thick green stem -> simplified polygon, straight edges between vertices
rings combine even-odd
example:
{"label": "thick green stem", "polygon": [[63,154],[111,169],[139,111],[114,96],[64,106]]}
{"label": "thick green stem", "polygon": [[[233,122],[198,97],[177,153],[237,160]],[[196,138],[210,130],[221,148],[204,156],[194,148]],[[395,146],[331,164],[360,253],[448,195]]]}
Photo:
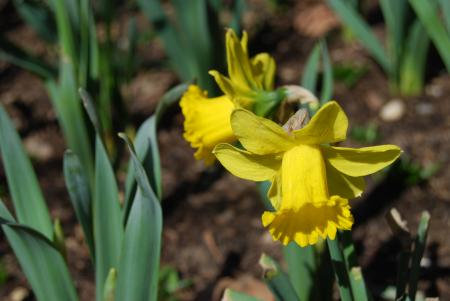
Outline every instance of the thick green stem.
{"label": "thick green stem", "polygon": [[340,293],[341,299],[343,301],[354,301],[352,294],[349,279],[349,272],[346,266],[345,260],[337,239],[331,240],[332,239],[327,239],[328,248],[335,273],[336,278]]}

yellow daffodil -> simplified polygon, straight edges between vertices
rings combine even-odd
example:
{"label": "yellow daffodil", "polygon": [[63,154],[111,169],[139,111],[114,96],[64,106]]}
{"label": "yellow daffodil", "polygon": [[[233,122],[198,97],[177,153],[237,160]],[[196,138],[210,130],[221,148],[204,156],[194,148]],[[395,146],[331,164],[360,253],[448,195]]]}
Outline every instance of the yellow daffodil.
{"label": "yellow daffodil", "polygon": [[206,92],[201,90],[197,85],[190,85],[180,101],[182,112],[185,117],[184,126],[184,138],[190,143],[193,148],[197,149],[194,156],[198,160],[203,159],[206,165],[213,163],[215,158],[212,152],[213,148],[219,143],[226,142],[233,142],[235,138],[232,131],[230,123],[230,116],[235,106],[233,102],[225,95],[213,98],[208,98]]}
{"label": "yellow daffodil", "polygon": [[[182,97],[180,104],[185,119],[184,126],[184,138],[196,149],[195,158],[199,160],[203,159],[206,164],[210,164],[216,159],[212,154],[212,149],[219,143],[236,141],[230,126],[230,116],[233,108],[243,108],[260,111],[261,115],[267,112],[284,97],[283,91],[272,91],[275,71],[275,63],[272,57],[265,53],[261,53],[249,60],[247,48],[248,37],[245,31],[241,42],[230,28],[226,35],[226,47],[229,78],[222,75],[215,71],[210,71],[225,94],[226,95],[208,99],[206,93],[197,86],[191,85]],[[260,105],[254,105],[257,101]]]}
{"label": "yellow daffodil", "polygon": [[236,109],[231,116],[231,128],[245,150],[239,149],[229,144],[220,144],[214,149],[214,153],[223,166],[236,176],[253,181],[271,181],[272,185],[268,193],[275,211],[262,213],[262,224],[268,228],[274,240],[278,240],[285,245],[292,241],[303,247],[314,244],[320,239],[334,239],[338,230],[351,230],[353,220],[348,199],[360,195],[364,188],[364,176],[374,173],[395,161],[402,151],[395,145],[385,145],[357,149],[329,146],[329,144],[345,140],[349,120],[338,104],[333,101],[323,106],[312,118],[308,124],[302,128],[289,133],[272,121],[259,117],[244,109]]}
{"label": "yellow daffodil", "polygon": [[222,91],[241,107],[249,108],[260,98],[264,98],[264,94],[273,90],[274,78],[276,68],[274,59],[268,53],[260,53],[250,60],[247,49],[248,35],[244,30],[241,41],[232,29],[229,29],[226,34],[226,53],[228,69],[228,78],[213,69],[210,73],[215,79]]}

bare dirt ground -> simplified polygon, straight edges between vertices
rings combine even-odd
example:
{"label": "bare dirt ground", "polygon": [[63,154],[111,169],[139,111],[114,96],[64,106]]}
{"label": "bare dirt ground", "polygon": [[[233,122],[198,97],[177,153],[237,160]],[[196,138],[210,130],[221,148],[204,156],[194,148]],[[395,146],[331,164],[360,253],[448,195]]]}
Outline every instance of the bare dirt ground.
{"label": "bare dirt ground", "polygon": [[[423,166],[437,163],[440,168],[434,176],[419,185],[407,185],[402,174],[394,173],[369,179],[368,188],[363,197],[353,203],[356,224],[353,233],[361,263],[370,288],[377,294],[384,288],[395,283],[395,259],[400,249],[398,241],[393,237],[384,217],[390,208],[397,207],[414,233],[422,210],[431,212],[431,226],[419,288],[429,296],[440,296],[442,300],[450,300],[450,242],[448,238],[450,207],[450,157],[450,79],[436,58],[432,57],[425,93],[419,97],[403,98],[390,93],[385,76],[362,48],[355,41],[343,43],[336,32],[329,41],[330,54],[334,63],[350,62],[367,67],[367,73],[351,88],[337,81],[334,97],[343,106],[349,117],[351,126],[364,126],[370,123],[377,125],[380,137],[375,144],[389,143],[401,146],[406,156]],[[273,242],[259,221],[263,209],[255,184],[232,177],[218,166],[207,168],[193,159],[193,151],[182,137],[182,118],[179,109],[175,108],[167,114],[159,135],[163,172],[164,198],[163,202],[164,222],[162,264],[175,266],[182,277],[193,281],[193,285],[179,294],[180,300],[216,300],[225,286],[233,286],[249,292],[256,292],[270,300],[270,296],[260,281],[259,257],[263,251],[281,260],[281,246]],[[11,115],[33,160],[40,183],[51,210],[52,216],[61,220],[67,239],[69,264],[82,300],[94,300],[93,272],[81,231],[69,202],[62,178],[62,158],[64,142],[48,97],[42,84],[36,77],[8,64],[0,62],[0,102]],[[273,54],[278,62],[277,79],[279,84],[298,83],[308,54],[316,40],[311,36],[323,34],[306,29],[298,24],[299,14],[305,16],[308,9],[318,10],[317,15],[326,14],[315,7],[315,1],[299,1],[297,7],[276,13],[268,9],[252,11],[246,19],[254,25],[250,31],[251,53],[266,51]],[[127,89],[131,116],[136,125],[150,115],[163,92],[178,81],[170,70],[159,69],[142,69]],[[0,265],[6,274],[6,281],[0,288],[0,300],[35,300],[12,252],[2,234],[0,242]],[[405,111],[397,121],[386,122],[380,118],[380,112],[388,101],[398,98],[404,105]],[[1,27],[10,35],[25,37],[34,44],[36,39],[33,33],[14,19]],[[143,50],[159,59],[162,51],[158,43],[152,43]],[[6,195],[7,188],[3,169],[0,167],[0,196]],[[361,142],[351,139],[345,143],[354,146],[362,146]],[[338,23],[327,22],[325,31],[333,28]]]}

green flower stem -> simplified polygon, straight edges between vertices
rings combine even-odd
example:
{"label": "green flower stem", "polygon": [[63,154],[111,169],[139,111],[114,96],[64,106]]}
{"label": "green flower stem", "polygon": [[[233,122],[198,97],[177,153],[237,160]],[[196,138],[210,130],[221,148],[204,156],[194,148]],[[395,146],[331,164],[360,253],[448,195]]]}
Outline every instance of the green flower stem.
{"label": "green flower stem", "polygon": [[361,268],[358,264],[354,246],[352,238],[350,231],[337,232],[337,236],[343,247],[343,253],[347,271],[349,274],[349,280],[352,292],[355,300],[362,301],[367,301],[372,300],[371,296],[367,289],[362,272]]}
{"label": "green flower stem", "polygon": [[430,218],[430,214],[426,211],[422,213],[420,221],[412,255],[411,262],[411,267],[409,283],[409,298],[413,301],[415,300],[417,290],[417,286],[419,278],[420,268],[420,262],[424,253],[428,231]]}
{"label": "green flower stem", "polygon": [[406,290],[406,286],[408,281],[410,257],[411,257],[410,245],[409,245],[401,251],[398,257],[397,271],[396,286],[396,295],[395,300],[403,301],[407,299]]}
{"label": "green flower stem", "polygon": [[349,272],[347,269],[345,260],[337,239],[331,240],[332,239],[327,239],[328,248],[335,273],[336,278],[340,293],[341,299],[343,301],[354,301],[352,294],[349,279]]}

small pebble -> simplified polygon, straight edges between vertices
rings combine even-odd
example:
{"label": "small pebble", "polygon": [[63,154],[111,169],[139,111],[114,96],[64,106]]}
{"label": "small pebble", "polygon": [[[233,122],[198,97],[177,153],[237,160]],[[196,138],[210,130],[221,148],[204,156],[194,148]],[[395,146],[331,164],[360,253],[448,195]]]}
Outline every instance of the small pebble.
{"label": "small pebble", "polygon": [[42,162],[42,161],[46,161],[50,159],[54,154],[54,151],[53,146],[49,143],[41,139],[41,137],[34,135],[35,136],[30,136],[25,138],[24,141],[24,145],[26,149],[30,156]]}
{"label": "small pebble", "polygon": [[13,301],[21,301],[25,299],[29,295],[29,291],[26,288],[22,287],[16,287],[11,293],[9,297],[10,300]]}
{"label": "small pebble", "polygon": [[443,94],[443,88],[441,85],[433,84],[428,86],[427,86],[425,90],[426,90],[426,94],[433,97],[438,98],[442,96]]}
{"label": "small pebble", "polygon": [[435,110],[433,105],[429,103],[422,102],[416,105],[416,110],[417,114],[425,116],[425,115],[429,115],[433,114]]}
{"label": "small pebble", "polygon": [[380,117],[383,121],[390,122],[397,121],[401,119],[405,112],[405,105],[403,101],[399,99],[392,99],[383,106],[380,111]]}

